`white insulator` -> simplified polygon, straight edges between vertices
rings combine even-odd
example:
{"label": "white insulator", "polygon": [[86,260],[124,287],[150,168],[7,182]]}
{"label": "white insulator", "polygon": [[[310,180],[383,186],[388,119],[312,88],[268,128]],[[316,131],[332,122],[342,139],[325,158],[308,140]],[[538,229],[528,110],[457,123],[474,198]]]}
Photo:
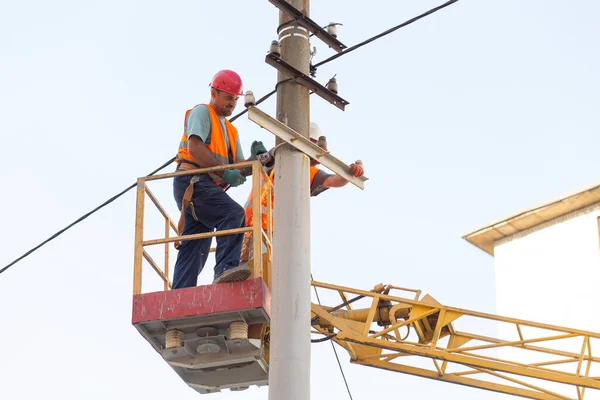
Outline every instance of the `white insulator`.
{"label": "white insulator", "polygon": [[327,141],[326,136],[321,136],[318,138],[317,145],[320,147],[324,149],[327,149]]}
{"label": "white insulator", "polygon": [[281,47],[279,41],[275,40],[274,39],[271,43],[269,52],[274,55],[280,57],[281,55]]}
{"label": "white insulator", "polygon": [[182,347],[183,346],[184,338],[184,334],[181,330],[173,329],[166,332],[166,337],[165,335],[166,343],[166,349]]}
{"label": "white insulator", "polygon": [[239,339],[243,340],[248,339],[248,324],[244,322],[232,322],[229,327],[229,339],[231,340],[235,340]]}
{"label": "white insulator", "polygon": [[338,92],[338,86],[337,81],[335,78],[331,78],[328,82],[326,86],[330,91],[337,94]]}
{"label": "white insulator", "polygon": [[337,81],[335,78],[331,78],[327,84],[326,87],[328,89],[332,92],[336,94],[338,93],[338,86]]}
{"label": "white insulator", "polygon": [[335,23],[331,22],[327,27],[327,31],[331,36],[336,37],[337,37],[337,27]]}
{"label": "white insulator", "polygon": [[246,91],[244,98],[244,106],[247,107],[253,106],[256,104],[256,100],[254,95],[252,91]]}

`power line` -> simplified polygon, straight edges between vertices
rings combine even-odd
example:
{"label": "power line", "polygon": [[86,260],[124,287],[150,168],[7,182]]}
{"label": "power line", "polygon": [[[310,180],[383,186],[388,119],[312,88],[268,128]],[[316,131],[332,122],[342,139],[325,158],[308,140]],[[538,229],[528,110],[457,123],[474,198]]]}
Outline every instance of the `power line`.
{"label": "power line", "polygon": [[[134,183],[119,193],[105,201],[100,205],[57,232],[10,263],[6,266],[0,269],[0,274],[4,272],[17,263],[62,234],[66,231],[114,201],[135,187],[138,183]],[[316,68],[334,60],[367,44],[387,35],[401,28],[411,24],[452,4],[459,0],[451,0],[424,13],[407,21],[368,39],[314,65],[311,67]],[[331,345],[347,391],[350,400],[353,400],[351,392],[334,343],[331,340]],[[278,83],[274,89],[256,101],[257,105],[263,102],[277,92],[277,88],[280,84],[292,80],[287,79]],[[158,168],[146,176],[151,176],[165,168],[176,159],[173,157]],[[231,123],[246,113],[249,109],[245,109],[230,119]],[[321,304],[317,289],[313,287],[319,304]],[[311,281],[313,277],[311,273]],[[333,337],[324,339],[327,340]]]}
{"label": "power line", "polygon": [[[89,212],[85,214],[73,222],[57,232],[13,261],[6,266],[0,269],[0,273],[2,273],[12,266],[32,253],[57,237],[75,225],[84,220],[91,215],[102,208],[111,203],[115,200],[120,197],[133,188],[136,187],[137,183],[135,183],[130,186],[114,196],[107,200],[103,203]],[[170,164],[176,159],[173,158],[149,174],[150,177]]]}
{"label": "power line", "polygon": [[[316,68],[332,61],[367,44],[396,31],[440,10],[449,6],[459,1],[460,0],[451,0],[441,5],[433,8],[419,15],[408,20],[385,31],[366,40],[348,48],[342,52],[336,54],[318,63],[311,66],[312,68]],[[277,86],[285,82],[291,81],[292,77],[278,83],[273,91],[262,97],[256,104],[266,99],[277,92]],[[247,108],[240,113],[233,118],[236,118],[246,113]]]}
{"label": "power line", "polygon": [[[126,193],[137,185],[137,182],[130,186],[106,201],[100,205],[57,232],[10,263],[6,266],[0,269],[1,274],[20,261],[28,256],[72,227],[87,218],[91,215],[117,199]],[[316,64],[312,67],[317,67],[323,65],[336,59],[373,41],[378,39],[414,22],[438,11],[458,1],[459,0],[451,0],[447,2],[405,22],[385,31],[343,51]],[[165,168],[175,160],[174,157],[146,176],[151,176]],[[276,93],[277,87],[256,101],[256,105],[261,103]],[[245,109],[230,119],[231,123],[246,113],[249,109]],[[282,80],[278,85],[284,82]]]}
{"label": "power line", "polygon": [[385,31],[347,49],[328,58],[314,65],[315,68],[325,64],[353,51],[363,46],[389,34],[401,28],[411,24],[429,15],[434,13],[459,1],[460,0],[451,0],[441,5],[431,9],[426,12],[408,20],[396,26]]}
{"label": "power line", "polygon": [[[55,233],[51,236],[16,259],[1,269],[0,270],[0,274],[4,272],[17,263],[62,234],[72,227],[106,206],[125,194],[129,191],[137,186],[137,182],[136,182],[107,200],[97,207],[83,215],[73,222]],[[175,161],[175,157],[173,157],[158,168],[153,171],[146,176],[151,176],[165,168]],[[255,102],[259,105],[277,91],[274,90]],[[247,108],[245,110],[236,115],[229,120],[233,122],[242,115],[247,112]]]}
{"label": "power line", "polygon": [[[347,390],[350,400],[354,400],[353,399],[348,383],[346,379],[345,374],[340,361],[339,358],[337,351],[333,342],[334,341],[330,342],[336,358],[338,365],[339,368]],[[315,292],[318,303],[319,303],[320,306],[321,304],[317,289],[314,285],[313,288]],[[311,272],[311,281],[314,281],[313,276]],[[332,336],[326,339],[327,340],[331,339],[334,337]]]}
{"label": "power line", "polygon": [[[348,48],[344,51],[328,58],[312,66],[314,68],[316,68],[332,61],[342,56],[363,46],[389,34],[397,30],[413,23],[444,8],[445,8],[459,1],[460,0],[451,0],[441,5],[433,8],[415,17],[408,20],[385,31],[366,40]],[[262,97],[256,103],[257,105],[264,101],[277,92],[277,88],[280,84],[291,81],[293,78],[289,78],[277,83],[275,89]],[[230,119],[232,122],[239,117],[247,113],[248,109],[246,109]]]}

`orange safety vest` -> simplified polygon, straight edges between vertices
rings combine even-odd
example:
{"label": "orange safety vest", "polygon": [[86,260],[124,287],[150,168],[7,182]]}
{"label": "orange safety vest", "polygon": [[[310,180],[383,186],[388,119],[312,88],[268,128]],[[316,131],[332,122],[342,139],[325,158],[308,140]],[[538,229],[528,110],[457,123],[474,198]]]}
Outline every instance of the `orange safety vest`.
{"label": "orange safety vest", "polygon": [[[267,223],[268,223],[267,216],[267,207],[268,185],[261,173],[261,189],[260,198],[261,196],[262,229],[266,231],[268,230]],[[253,201],[252,203],[253,194],[251,191],[244,208],[246,216],[246,226],[253,226]],[[315,166],[310,166],[310,185],[312,185],[314,178],[320,169]],[[269,176],[270,184],[274,184],[274,167]],[[271,206],[274,207],[274,197],[272,191],[271,200]]]}
{"label": "orange safety vest", "polygon": [[[210,138],[210,143],[206,145],[212,153],[216,160],[224,164],[236,163],[236,152],[237,144],[236,140],[238,135],[237,129],[225,118],[226,133],[229,140],[230,152],[228,153],[224,135],[220,121],[215,111],[211,105],[207,104],[203,104],[209,111],[211,125]],[[186,122],[189,115],[193,109],[188,109],[185,114],[184,125],[184,129],[176,158],[176,163],[187,162],[197,165],[190,153],[188,149],[188,137],[186,129]],[[217,185],[224,186],[224,182],[215,182]],[[213,178],[217,175],[211,174]],[[198,105],[193,108],[200,106]]]}
{"label": "orange safety vest", "polygon": [[[237,129],[225,118],[226,133],[228,137],[231,153],[231,158],[228,152],[225,138],[219,118],[213,108],[208,104],[204,104],[209,111],[211,127],[210,134],[210,143],[206,145],[213,155],[216,160],[224,164],[236,163]],[[176,161],[179,165],[183,162],[192,164],[198,168],[201,168],[195,161],[189,152],[188,147],[188,137],[186,129],[186,124],[188,116],[193,109],[188,109],[185,114],[184,125],[184,129],[178,152],[176,157]],[[178,224],[178,232],[180,235],[184,228],[185,220],[185,210],[190,205],[195,216],[195,211],[194,206],[191,200],[193,196],[195,180],[192,178],[184,193],[182,200],[182,207]],[[227,185],[219,176],[213,173],[207,173],[217,185],[225,189]],[[174,242],[175,249],[180,249],[181,243],[179,242]],[[199,104],[193,108],[200,106]]]}

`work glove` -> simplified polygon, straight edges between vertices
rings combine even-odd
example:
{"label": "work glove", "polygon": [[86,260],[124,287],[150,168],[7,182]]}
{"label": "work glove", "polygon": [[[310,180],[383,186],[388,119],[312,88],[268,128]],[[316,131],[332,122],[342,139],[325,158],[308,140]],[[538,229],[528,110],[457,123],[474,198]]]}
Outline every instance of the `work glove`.
{"label": "work glove", "polygon": [[361,162],[357,160],[355,163],[349,165],[350,169],[349,174],[355,177],[359,177],[364,175],[364,169]]}
{"label": "work glove", "polygon": [[266,153],[267,151],[266,147],[264,145],[261,141],[253,141],[253,142],[251,146],[251,159],[255,159],[258,154]]}
{"label": "work glove", "polygon": [[223,180],[227,183],[233,187],[234,187],[238,186],[242,184],[246,181],[246,177],[242,175],[241,171],[237,170],[225,170],[223,174]]}

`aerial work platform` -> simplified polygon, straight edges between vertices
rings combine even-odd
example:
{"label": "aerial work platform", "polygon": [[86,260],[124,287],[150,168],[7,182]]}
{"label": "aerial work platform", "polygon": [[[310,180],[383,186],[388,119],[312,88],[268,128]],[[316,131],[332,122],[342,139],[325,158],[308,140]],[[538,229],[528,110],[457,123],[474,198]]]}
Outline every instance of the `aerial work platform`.
{"label": "aerial work platform", "polygon": [[[237,164],[253,169],[253,227],[183,236],[169,236],[171,231],[177,232],[174,223],[146,185],[147,181],[228,168],[227,166],[173,173],[138,179],[135,255],[134,259],[133,324],[165,362],[191,387],[202,394],[226,390],[243,390],[252,385],[268,385],[270,363],[271,279],[272,248],[271,203],[266,208],[268,225],[266,233],[261,225],[260,177],[266,175],[258,161]],[[312,286],[323,292],[323,304],[312,303],[310,324],[314,342],[332,341],[348,351],[352,363],[538,400],[553,400],[597,398],[600,388],[600,358],[596,355],[600,340],[600,334],[591,332],[482,313],[443,305],[421,291],[388,285],[378,285],[368,291],[312,281]],[[254,254],[263,254],[251,262],[252,278],[246,281],[171,290],[169,267],[170,243],[177,241],[240,233],[257,238],[253,243]],[[144,199],[149,197],[164,218],[164,237],[144,240]],[[164,291],[147,293],[142,292],[142,264],[144,259],[164,282]],[[149,246],[164,246],[164,264],[161,268],[145,249]],[[490,323],[500,327],[493,336],[480,328]],[[454,326],[458,322],[468,329],[459,330]],[[499,349],[511,351],[502,355],[494,353]],[[270,203],[271,192],[265,196]]]}
{"label": "aerial work platform", "polygon": [[[264,170],[258,161],[239,163],[235,167],[252,168],[254,204],[254,224],[250,227],[191,235],[178,236],[176,225],[147,186],[148,181],[232,168],[228,165],[201,170],[184,171],[138,179],[136,214],[136,243],[134,256],[133,325],[180,377],[191,387],[202,394],[218,392],[224,389],[243,390],[252,385],[262,386],[268,384],[269,359],[270,281],[267,267],[263,268],[263,263],[270,263],[271,253],[271,228],[266,232],[262,230],[260,204],[261,174],[267,178]],[[255,254],[261,254],[261,246],[266,246],[267,253],[253,262],[251,279],[240,282],[223,283],[172,290],[169,269],[169,257],[172,243],[177,241],[192,240],[232,234],[251,235],[259,239],[253,241]],[[146,197],[150,199],[164,219],[164,236],[144,241],[144,218]],[[144,260],[152,267],[164,283],[164,291],[142,293],[142,264]],[[161,267],[146,250],[147,246],[164,246],[164,263]]]}
{"label": "aerial work platform", "polygon": [[[262,279],[258,278],[240,282],[235,282],[135,295],[133,302],[133,324],[141,334],[188,385],[201,393],[212,393],[223,389],[240,390],[252,385],[262,386],[268,384],[268,353],[262,341],[266,324],[270,322],[270,292]],[[231,329],[232,323],[245,323],[248,331],[246,338],[240,337]],[[182,332],[172,335],[168,332]]]}

